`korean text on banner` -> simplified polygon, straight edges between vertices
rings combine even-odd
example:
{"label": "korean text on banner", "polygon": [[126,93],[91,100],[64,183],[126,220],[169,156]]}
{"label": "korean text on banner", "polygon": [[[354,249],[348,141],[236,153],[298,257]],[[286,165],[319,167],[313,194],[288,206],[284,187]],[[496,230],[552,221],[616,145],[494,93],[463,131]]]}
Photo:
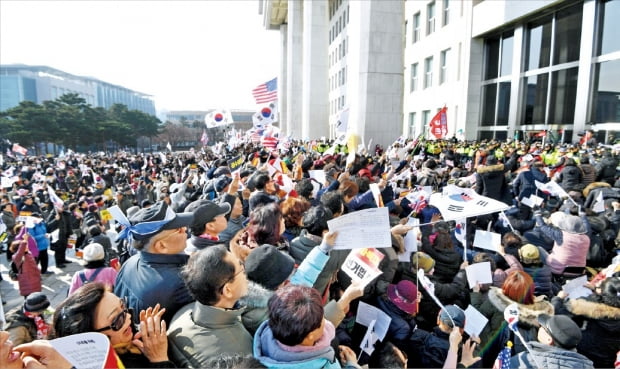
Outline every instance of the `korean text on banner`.
{"label": "korean text on banner", "polygon": [[374,208],[357,211],[335,218],[327,222],[330,232],[338,231],[338,235],[334,249],[348,249],[372,247],[375,248],[382,248],[391,247],[391,240],[388,207]]}

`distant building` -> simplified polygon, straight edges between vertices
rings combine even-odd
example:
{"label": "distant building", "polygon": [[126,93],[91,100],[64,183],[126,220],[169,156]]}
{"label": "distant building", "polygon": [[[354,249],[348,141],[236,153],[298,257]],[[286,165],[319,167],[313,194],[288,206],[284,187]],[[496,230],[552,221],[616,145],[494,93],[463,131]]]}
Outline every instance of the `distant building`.
{"label": "distant building", "polygon": [[30,101],[40,104],[46,101],[54,100],[67,93],[73,93],[77,94],[93,107],[99,107],[108,108],[115,104],[124,104],[131,110],[138,110],[155,116],[156,112],[152,96],[90,77],[77,76],[46,66],[32,66],[16,64],[14,65],[0,65],[0,112],[19,105],[20,101]]}
{"label": "distant building", "polygon": [[[164,111],[160,112],[161,120],[164,122],[170,122],[175,124],[179,124],[183,122],[192,123],[196,121],[204,124],[206,115],[215,109],[209,109],[202,111],[187,111],[183,110],[175,111],[176,110],[168,111]],[[252,110],[230,109],[234,123],[223,127],[247,130],[253,127],[252,115],[256,112]]]}

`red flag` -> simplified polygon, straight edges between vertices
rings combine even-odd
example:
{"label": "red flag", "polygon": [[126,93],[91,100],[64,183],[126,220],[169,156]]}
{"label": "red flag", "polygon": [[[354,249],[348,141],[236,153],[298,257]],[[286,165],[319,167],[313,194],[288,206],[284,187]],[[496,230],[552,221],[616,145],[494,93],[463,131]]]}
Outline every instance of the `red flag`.
{"label": "red flag", "polygon": [[539,137],[546,137],[547,134],[546,131],[542,131],[538,133],[534,136]]}
{"label": "red flag", "polygon": [[25,148],[16,143],[14,145],[13,143],[12,150],[14,152],[20,154],[24,156],[26,155],[28,150]]}
{"label": "red flag", "polygon": [[431,132],[437,139],[441,139],[445,137],[448,133],[447,124],[447,107],[444,106],[431,120],[429,124]]}

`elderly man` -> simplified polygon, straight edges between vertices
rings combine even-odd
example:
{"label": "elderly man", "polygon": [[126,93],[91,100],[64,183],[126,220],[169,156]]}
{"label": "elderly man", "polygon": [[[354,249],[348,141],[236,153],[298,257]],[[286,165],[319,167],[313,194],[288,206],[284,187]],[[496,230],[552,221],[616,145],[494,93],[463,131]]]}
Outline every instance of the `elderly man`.
{"label": "elderly man", "polygon": [[186,212],[194,213],[194,220],[190,228],[192,236],[187,243],[186,253],[191,254],[191,253],[213,245],[220,244],[219,234],[227,228],[227,221],[226,216],[231,210],[230,204],[226,203],[218,204],[212,201],[203,199],[199,199],[191,203],[185,208]]}
{"label": "elderly man", "polygon": [[182,274],[188,289],[197,301],[184,307],[175,314],[168,330],[168,338],[173,360],[179,367],[207,367],[210,359],[221,354],[236,354],[244,355],[252,353],[252,338],[239,319],[246,308],[238,306],[237,301],[248,291],[248,284],[243,263],[222,245],[216,245],[196,252],[192,255]]}
{"label": "elderly man", "polygon": [[[162,317],[168,324],[175,312],[183,306],[193,301],[180,275],[181,268],[187,263],[188,257],[184,252],[187,237],[186,230],[192,223],[194,214],[188,213],[177,214],[164,202],[159,202],[148,208],[139,210],[129,219],[129,224],[119,233],[119,238],[132,238],[134,248],[139,252],[124,263],[116,279],[114,293],[121,298],[127,297],[129,308],[133,308],[137,312],[152,307],[158,303],[167,310]],[[133,314],[134,318],[138,323],[139,314]]]}

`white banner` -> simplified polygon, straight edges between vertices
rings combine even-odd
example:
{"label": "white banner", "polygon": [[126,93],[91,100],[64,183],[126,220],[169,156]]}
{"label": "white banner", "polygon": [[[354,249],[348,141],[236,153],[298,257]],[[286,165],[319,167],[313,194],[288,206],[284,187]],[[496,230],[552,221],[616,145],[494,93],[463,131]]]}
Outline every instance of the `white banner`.
{"label": "white banner", "polygon": [[447,221],[493,213],[505,210],[509,208],[507,204],[478,194],[473,190],[469,188],[463,188],[453,185],[449,185],[444,188],[443,193],[435,193],[431,195],[430,204],[438,208],[441,213],[444,220]]}

